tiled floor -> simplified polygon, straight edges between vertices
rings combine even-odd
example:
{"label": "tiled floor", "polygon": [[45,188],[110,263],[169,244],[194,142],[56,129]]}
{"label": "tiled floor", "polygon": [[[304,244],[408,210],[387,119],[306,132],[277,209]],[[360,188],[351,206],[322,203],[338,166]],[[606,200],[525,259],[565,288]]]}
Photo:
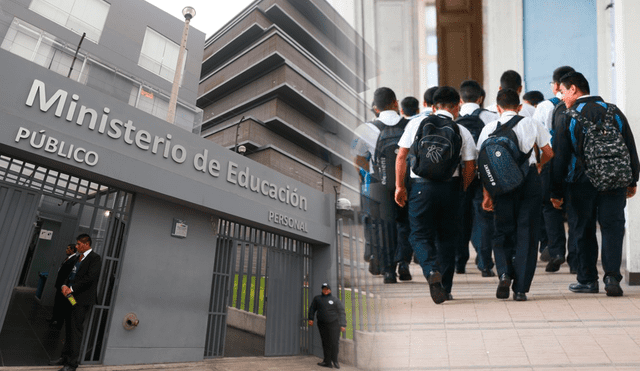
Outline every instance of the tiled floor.
{"label": "tiled floor", "polygon": [[602,286],[599,294],[572,294],[567,287],[576,280],[565,264],[557,274],[544,272],[545,264],[540,261],[527,302],[495,299],[498,277],[483,278],[471,263],[467,268],[467,274],[455,275],[452,293],[454,299],[438,306],[432,302],[426,282],[418,266],[412,265],[413,281],[384,286],[386,295],[388,331],[376,335],[375,347],[368,368],[378,368],[386,370],[628,370],[640,370],[640,286],[629,287],[623,282],[624,296],[617,298],[607,297]]}

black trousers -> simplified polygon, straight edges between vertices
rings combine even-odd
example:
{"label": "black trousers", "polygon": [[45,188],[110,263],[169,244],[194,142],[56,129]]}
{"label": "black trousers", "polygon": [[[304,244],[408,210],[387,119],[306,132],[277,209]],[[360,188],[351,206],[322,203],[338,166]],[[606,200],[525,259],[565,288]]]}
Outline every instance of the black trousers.
{"label": "black trousers", "polygon": [[322,323],[318,322],[318,327],[322,342],[323,350],[323,356],[324,354],[323,362],[328,363],[334,362],[338,362],[339,347],[340,335],[340,328],[339,321],[335,321],[330,323]]}
{"label": "black trousers", "polygon": [[542,190],[539,176],[536,167],[531,167],[523,185],[514,191],[498,196],[494,200],[494,213],[495,229],[493,241],[493,245],[497,269],[499,275],[506,273],[514,279],[512,288],[514,292],[525,293],[529,291],[535,271],[537,260],[537,250],[540,214],[542,199]]}
{"label": "black trousers", "polygon": [[65,319],[65,315],[70,309],[70,305],[68,299],[57,289],[54,299],[54,304],[52,312],[52,320],[58,322],[58,326],[62,327],[62,324]]}
{"label": "black trousers", "polygon": [[80,305],[79,304],[70,307],[65,316],[65,342],[62,350],[61,355],[65,362],[65,365],[72,367],[77,367],[79,362],[80,351],[85,319],[87,314],[91,311],[91,305]]}

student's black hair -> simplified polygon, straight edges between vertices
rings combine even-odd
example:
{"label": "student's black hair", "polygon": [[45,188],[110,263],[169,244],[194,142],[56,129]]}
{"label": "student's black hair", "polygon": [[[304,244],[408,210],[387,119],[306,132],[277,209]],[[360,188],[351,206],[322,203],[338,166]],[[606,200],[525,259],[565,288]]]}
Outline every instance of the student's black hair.
{"label": "student's black hair", "polygon": [[520,100],[517,91],[513,89],[508,88],[499,90],[497,96],[496,101],[498,106],[499,106],[503,109],[516,109],[520,104]]}
{"label": "student's black hair", "polygon": [[575,72],[574,68],[573,68],[569,66],[562,66],[555,69],[552,76],[553,82],[559,83],[562,77],[567,74],[573,72]]}
{"label": "student's black hair", "polygon": [[383,111],[392,109],[393,105],[397,100],[395,93],[390,88],[382,87],[375,90],[374,95],[374,104],[378,110]]}
{"label": "student's black hair", "polygon": [[433,97],[434,93],[438,90],[438,86],[434,86],[426,90],[423,96],[424,101],[428,106],[432,106],[434,104]]}
{"label": "student's black hair", "polygon": [[522,99],[528,101],[531,105],[535,106],[537,105],[544,100],[544,96],[540,91],[534,90],[535,91],[530,91],[524,94]]}
{"label": "student's black hair", "polygon": [[374,115],[377,118],[379,115],[379,111],[376,110],[377,108],[374,101],[373,103],[372,101],[371,106],[371,111]]}
{"label": "student's black hair", "polygon": [[502,89],[512,89],[517,92],[518,88],[522,87],[522,81],[521,77],[519,73],[513,70],[506,70],[502,75],[500,79],[500,85]]}
{"label": "student's black hair", "polygon": [[434,105],[441,105],[442,108],[454,106],[459,104],[460,100],[460,96],[456,89],[452,87],[448,86],[444,86],[437,89],[433,96]]}
{"label": "student's black hair", "polygon": [[584,75],[578,72],[570,72],[561,78],[560,82],[567,90],[574,84],[578,90],[585,94],[590,94],[589,84],[587,80]]}
{"label": "student's black hair", "polygon": [[88,243],[89,246],[91,246],[92,242],[90,235],[83,233],[84,234],[80,234],[76,239],[78,241],[85,242],[83,243]]}
{"label": "student's black hair", "polygon": [[71,248],[75,254],[76,251],[77,252],[76,244],[74,243],[70,244],[68,244],[67,248]]}
{"label": "student's black hair", "polygon": [[463,102],[468,103],[474,103],[483,96],[483,92],[484,92],[482,88],[478,82],[474,80],[466,80],[461,83],[460,88],[460,95]]}
{"label": "student's black hair", "polygon": [[412,116],[416,115],[419,111],[419,102],[415,97],[409,96],[403,99],[400,104],[404,115],[408,116]]}

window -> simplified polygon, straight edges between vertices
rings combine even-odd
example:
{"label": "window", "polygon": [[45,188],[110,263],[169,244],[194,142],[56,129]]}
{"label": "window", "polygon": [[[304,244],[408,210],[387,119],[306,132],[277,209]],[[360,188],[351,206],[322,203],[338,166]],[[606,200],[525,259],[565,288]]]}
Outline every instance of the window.
{"label": "window", "polygon": [[[169,81],[173,81],[179,52],[179,45],[149,28],[147,28],[138,64],[142,67],[160,76]],[[185,61],[187,60],[185,50],[185,55],[183,61],[182,70],[184,70]]]}
{"label": "window", "polygon": [[109,10],[110,5],[104,1],[100,0],[33,0],[30,6],[31,10],[81,35],[86,32],[86,38],[96,43],[99,41]]}
{"label": "window", "polygon": [[[75,51],[68,48],[56,41],[54,36],[32,25],[15,17],[1,44],[1,48],[9,51],[19,56],[58,73],[64,76],[68,75],[71,69],[71,65]],[[88,71],[85,64],[85,55],[79,54],[74,64],[72,73],[70,77],[74,80],[85,84]]]}

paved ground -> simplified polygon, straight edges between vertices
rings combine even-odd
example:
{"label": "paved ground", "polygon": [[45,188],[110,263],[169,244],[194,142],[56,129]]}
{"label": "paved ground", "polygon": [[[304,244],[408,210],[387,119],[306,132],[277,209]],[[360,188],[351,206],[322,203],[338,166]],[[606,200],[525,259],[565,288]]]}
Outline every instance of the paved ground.
{"label": "paved ground", "polygon": [[640,286],[629,287],[623,281],[624,297],[606,297],[601,281],[601,294],[572,294],[566,287],[575,280],[565,263],[557,274],[544,272],[545,264],[540,261],[527,302],[495,299],[498,278],[483,278],[475,267],[468,265],[467,274],[455,275],[452,293],[455,299],[436,306],[430,298],[427,285],[417,266],[411,266],[416,278],[413,282],[387,286],[389,332],[377,335],[376,343],[371,353],[370,363],[363,368],[380,368],[386,370],[631,370],[640,370]]}
{"label": "paved ground", "polygon": [[[624,296],[619,298],[606,297],[602,286],[600,294],[573,294],[566,287],[575,279],[565,264],[558,273],[544,273],[544,263],[539,263],[528,302],[495,299],[496,278],[482,278],[479,271],[469,263],[466,274],[455,276],[453,290],[454,300],[437,306],[431,301],[426,283],[417,266],[412,264],[415,281],[384,286],[387,296],[387,331],[375,335],[376,340],[360,369],[405,370],[483,370],[587,371],[640,370],[640,286],[629,287],[623,282]],[[127,366],[82,366],[88,370],[192,370],[197,371],[324,370],[316,364],[320,358],[310,356],[276,358],[225,358],[193,363]],[[32,370],[57,370],[53,367],[24,368],[13,367],[0,369],[13,371]],[[357,370],[343,364],[342,370]]]}

